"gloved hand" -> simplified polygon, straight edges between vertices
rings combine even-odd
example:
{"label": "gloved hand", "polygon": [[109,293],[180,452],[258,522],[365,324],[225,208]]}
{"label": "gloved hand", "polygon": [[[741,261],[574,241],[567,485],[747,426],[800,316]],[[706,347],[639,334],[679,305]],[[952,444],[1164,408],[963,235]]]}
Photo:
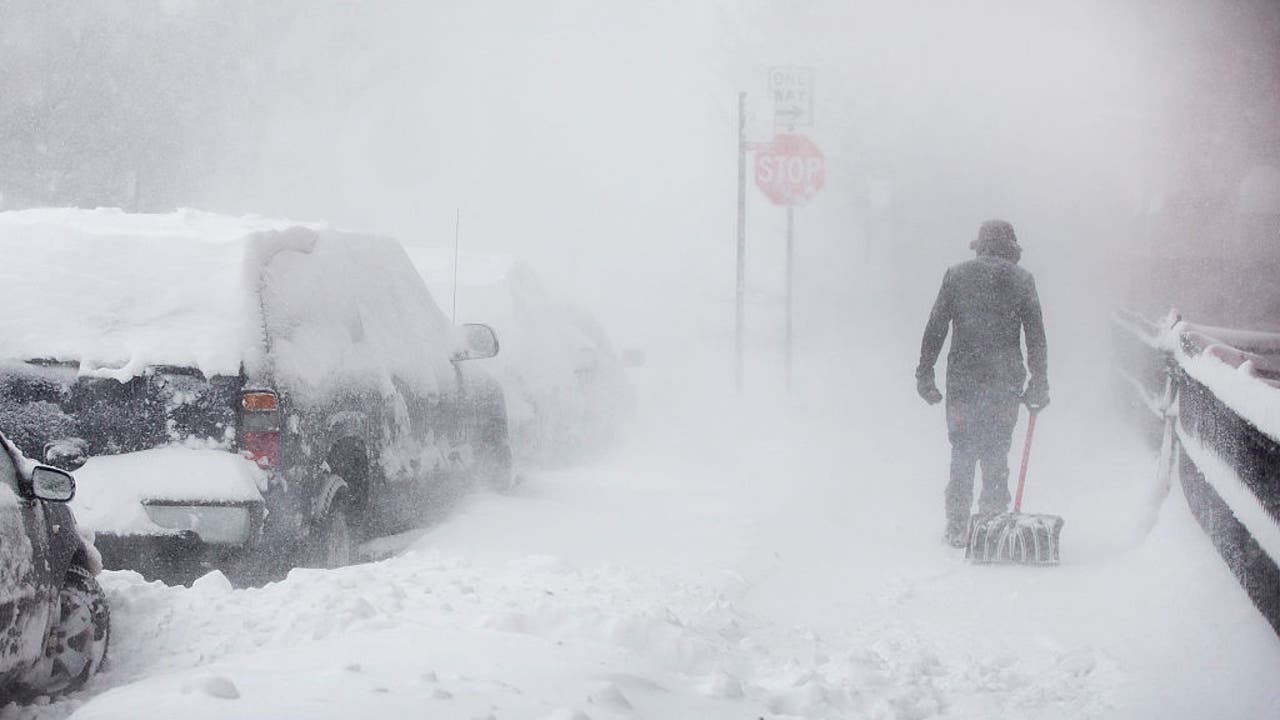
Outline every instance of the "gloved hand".
{"label": "gloved hand", "polygon": [[930,405],[934,405],[940,402],[944,397],[937,387],[933,374],[920,376],[917,379],[917,390],[919,395]]}
{"label": "gloved hand", "polygon": [[1028,384],[1021,397],[1022,401],[1032,413],[1037,412],[1045,408],[1050,403],[1047,384],[1033,379]]}

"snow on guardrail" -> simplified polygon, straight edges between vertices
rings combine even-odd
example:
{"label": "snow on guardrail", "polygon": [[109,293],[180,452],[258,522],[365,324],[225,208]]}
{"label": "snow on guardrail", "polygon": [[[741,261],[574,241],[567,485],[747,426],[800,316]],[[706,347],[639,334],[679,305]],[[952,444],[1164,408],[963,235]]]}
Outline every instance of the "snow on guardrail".
{"label": "snow on guardrail", "polygon": [[[1161,467],[1175,467],[1193,514],[1261,613],[1280,635],[1280,370],[1280,334],[1206,326],[1186,322],[1173,312],[1155,324],[1131,313],[1118,313],[1114,322],[1120,332],[1118,369],[1173,439],[1162,447]],[[1164,396],[1157,402],[1155,388],[1163,383]]]}

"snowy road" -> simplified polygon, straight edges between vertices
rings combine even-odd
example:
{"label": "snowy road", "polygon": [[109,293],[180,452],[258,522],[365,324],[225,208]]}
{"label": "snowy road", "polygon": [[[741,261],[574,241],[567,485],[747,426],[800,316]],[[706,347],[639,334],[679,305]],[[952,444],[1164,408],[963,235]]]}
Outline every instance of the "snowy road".
{"label": "snowy road", "polygon": [[[870,407],[791,404],[781,409],[743,402],[713,425],[691,405],[648,417],[627,449],[595,466],[533,475],[511,496],[477,495],[396,559],[329,572],[296,571],[285,581],[260,589],[234,590],[217,574],[188,589],[146,584],[127,572],[105,575],[116,622],[112,664],[83,694],[50,706],[0,711],[0,718],[407,717],[596,720],[607,718],[1080,718],[1266,718],[1280,715],[1280,646],[1194,524],[1178,491],[1165,498],[1151,533],[1151,459],[1128,432],[1097,421],[1083,408],[1056,405],[1044,419],[1026,508],[1065,515],[1064,564],[1057,568],[974,568],[940,543],[941,472],[946,461],[937,414],[920,405],[887,421]],[[920,433],[935,433],[924,446],[910,440]]]}

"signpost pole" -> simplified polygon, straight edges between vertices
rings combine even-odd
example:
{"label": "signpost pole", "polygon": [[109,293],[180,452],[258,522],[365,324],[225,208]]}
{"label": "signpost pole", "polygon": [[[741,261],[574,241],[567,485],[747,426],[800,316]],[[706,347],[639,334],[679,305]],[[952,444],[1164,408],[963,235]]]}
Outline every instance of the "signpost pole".
{"label": "signpost pole", "polygon": [[456,324],[457,286],[457,280],[459,260],[460,236],[460,207],[458,207],[456,212],[455,231],[455,245],[452,290],[451,322]]}
{"label": "signpost pole", "polygon": [[804,136],[789,134],[776,135],[772,143],[757,150],[755,161],[757,185],[773,203],[784,207],[786,211],[785,306],[784,369],[786,391],[791,392],[793,381],[794,337],[794,308],[795,222],[796,208],[805,204],[821,189],[825,182],[825,161],[820,151]]}
{"label": "signpost pole", "polygon": [[746,249],[745,236],[746,172],[746,92],[738,92],[738,169],[737,224],[736,281],[735,350],[735,385],[738,392],[743,390],[743,352],[744,330],[745,280],[745,253]]}
{"label": "signpost pole", "polygon": [[786,317],[785,324],[785,388],[788,393],[792,391],[793,333],[793,269],[794,247],[794,207],[789,205],[786,209],[786,267],[785,290]]}
{"label": "signpost pole", "polygon": [[[774,102],[774,136],[771,143],[755,145],[755,183],[770,201],[786,208],[785,309],[784,365],[786,392],[791,393],[793,384],[794,332],[793,288],[795,236],[795,208],[809,202],[825,185],[825,160],[821,152],[810,139],[795,132],[795,127],[812,125],[814,117],[813,93],[814,85],[814,69],[804,67],[775,67],[770,70],[769,86]],[[743,266],[742,193],[744,152],[742,93],[740,94],[739,181],[739,388],[741,388],[741,315]]]}

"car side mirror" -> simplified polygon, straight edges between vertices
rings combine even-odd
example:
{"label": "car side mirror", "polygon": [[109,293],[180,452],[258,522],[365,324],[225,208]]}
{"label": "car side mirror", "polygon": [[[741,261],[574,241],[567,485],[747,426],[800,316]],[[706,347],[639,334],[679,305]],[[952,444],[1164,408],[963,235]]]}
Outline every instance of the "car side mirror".
{"label": "car side mirror", "polygon": [[497,355],[499,351],[499,344],[497,336],[490,326],[482,324],[463,324],[462,329],[464,337],[463,349],[454,354],[454,360],[460,361],[491,358]]}
{"label": "car side mirror", "polygon": [[75,496],[75,482],[73,476],[67,472],[50,466],[39,465],[32,470],[31,479],[32,494],[38,499],[57,502],[67,502]]}

